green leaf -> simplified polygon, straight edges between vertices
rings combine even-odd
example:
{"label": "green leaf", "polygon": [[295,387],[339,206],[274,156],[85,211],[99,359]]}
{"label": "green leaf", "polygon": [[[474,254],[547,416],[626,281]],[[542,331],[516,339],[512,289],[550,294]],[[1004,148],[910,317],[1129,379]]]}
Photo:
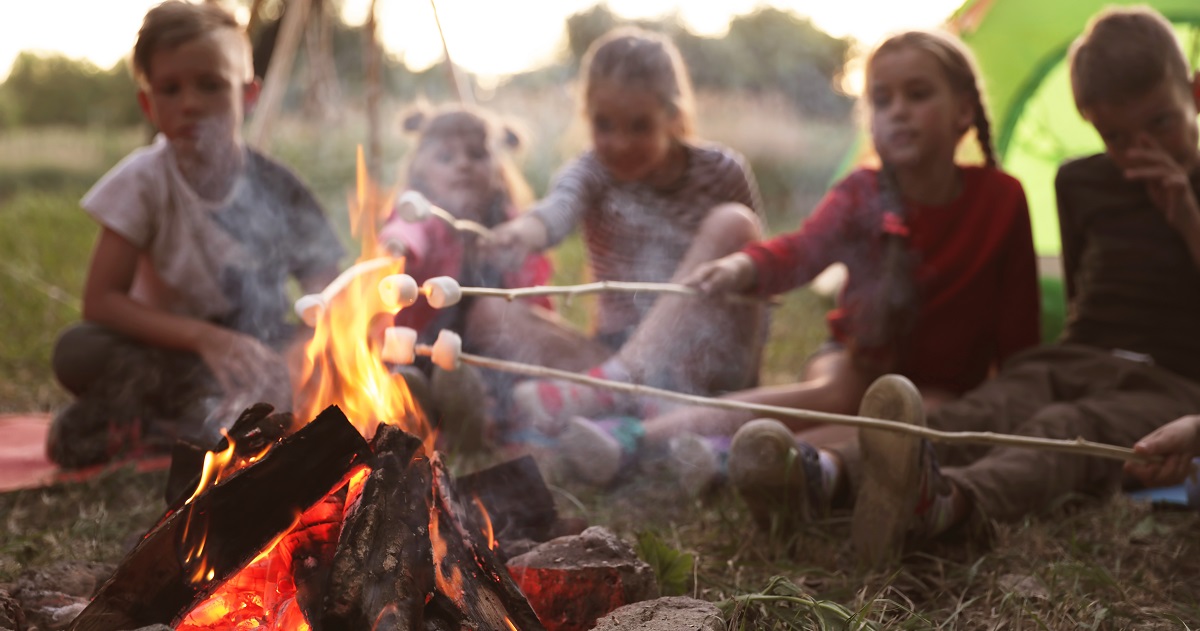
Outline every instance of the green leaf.
{"label": "green leaf", "polygon": [[694,564],[694,556],[669,547],[653,530],[638,533],[637,553],[639,558],[650,566],[654,570],[662,596],[683,595],[687,593],[691,581]]}

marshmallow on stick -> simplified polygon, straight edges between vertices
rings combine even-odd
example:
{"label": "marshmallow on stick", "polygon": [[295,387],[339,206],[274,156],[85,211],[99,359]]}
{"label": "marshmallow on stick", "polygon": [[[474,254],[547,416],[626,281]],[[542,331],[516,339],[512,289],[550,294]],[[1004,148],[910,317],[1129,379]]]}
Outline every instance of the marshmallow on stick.
{"label": "marshmallow on stick", "polygon": [[319,293],[305,295],[296,300],[294,307],[296,314],[310,327],[314,326],[328,307],[331,301],[341,292],[356,278],[363,275],[383,268],[396,262],[392,257],[380,257],[357,263],[346,269]]}
{"label": "marshmallow on stick", "polygon": [[457,231],[464,232],[470,232],[483,237],[490,236],[492,230],[477,222],[457,218],[449,212],[433,204],[423,195],[417,191],[409,190],[401,194],[397,201],[396,208],[397,213],[405,222],[412,223],[423,221],[432,216],[445,222]]}
{"label": "marshmallow on stick", "polygon": [[385,332],[385,343],[381,353],[384,361],[395,364],[411,364],[418,355],[430,357],[434,364],[445,370],[454,370],[460,366],[462,341],[460,335],[448,330],[441,330],[433,345],[417,344],[417,331],[407,327],[389,327]]}
{"label": "marshmallow on stick", "polygon": [[[410,332],[390,334],[400,341],[389,351],[385,344],[384,360],[395,363],[410,363],[416,355],[430,356],[439,367],[449,371],[464,363],[479,367],[532,377],[558,379],[638,396],[662,398],[692,405],[747,411],[770,416],[795,418],[828,424],[888,430],[951,444],[980,444],[1018,447],[1094,456],[1118,460],[1151,461],[1154,457],[1136,453],[1130,448],[1078,439],[1070,440],[971,431],[955,432],[938,430],[924,426],[883,419],[759,404],[682,393],[631,383],[606,380],[584,374],[465,353],[461,352],[461,338],[455,333],[442,330],[433,346],[415,344],[416,332],[408,328]],[[885,375],[876,382],[890,381],[883,390],[887,396],[903,396],[906,389],[912,390],[906,394],[920,400],[912,383],[895,375]]]}
{"label": "marshmallow on stick", "polygon": [[[420,288],[420,293],[426,296],[430,306],[439,309],[457,304],[464,295],[501,297],[511,301],[518,298],[553,295],[563,295],[572,296],[608,292],[643,293],[659,293],[694,296],[700,294],[697,290],[680,284],[666,283],[603,281],[577,285],[561,286],[540,286],[509,289],[460,286],[457,280],[447,275],[428,279]],[[393,292],[399,281],[393,281],[386,287],[381,283],[380,292]],[[759,299],[737,295],[731,295],[726,297],[735,300],[756,301]],[[385,304],[393,298],[385,296]],[[401,296],[399,300],[403,302],[405,298]],[[404,281],[406,288],[409,281]],[[411,284],[415,287],[415,279]]]}

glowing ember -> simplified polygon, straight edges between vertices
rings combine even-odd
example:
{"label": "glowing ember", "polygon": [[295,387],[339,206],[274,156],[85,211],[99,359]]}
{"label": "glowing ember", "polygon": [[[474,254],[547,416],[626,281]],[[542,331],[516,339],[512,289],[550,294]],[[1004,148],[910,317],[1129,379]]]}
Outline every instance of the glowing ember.
{"label": "glowing ember", "polygon": [[480,498],[477,495],[474,499],[474,503],[478,510],[484,521],[484,534],[486,535],[489,549],[496,550],[497,544],[494,535],[493,525],[489,514]]}

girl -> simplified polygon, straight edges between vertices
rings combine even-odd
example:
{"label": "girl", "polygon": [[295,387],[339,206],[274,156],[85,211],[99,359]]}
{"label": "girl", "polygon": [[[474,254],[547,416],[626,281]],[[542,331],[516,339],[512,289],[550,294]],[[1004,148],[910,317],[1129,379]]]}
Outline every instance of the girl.
{"label": "girl", "polygon": [[[827,315],[831,340],[808,360],[801,382],[735,393],[728,398],[741,401],[846,414],[855,413],[867,386],[884,372],[907,376],[919,387],[928,407],[980,384],[1007,357],[1038,342],[1040,305],[1030,223],[1023,191],[1018,181],[996,168],[987,115],[972,57],[962,44],[947,34],[914,30],[889,37],[872,52],[866,62],[866,101],[872,142],[883,166],[856,170],[834,186],[799,229],[697,268],[684,282],[706,293],[749,292],[768,296],[805,285],[830,264],[841,261],[850,272],[836,308]],[[634,443],[670,444],[685,472],[684,487],[696,492],[720,469],[710,441],[698,440],[695,435],[729,437],[754,415],[725,410],[681,408],[646,421]],[[758,467],[772,450],[804,448],[792,462],[816,466],[821,460],[809,443],[823,444],[851,436],[843,427],[827,427],[812,432],[813,424],[786,416],[777,422],[755,423],[734,438],[728,469],[736,484],[784,483],[788,474],[772,470],[759,476]],[[972,127],[984,158],[983,166],[963,166],[954,161],[959,142]],[[791,433],[807,430],[807,442],[797,443]],[[617,441],[607,440],[607,452],[619,452]]]}
{"label": "girl", "polygon": [[[528,185],[507,156],[521,141],[511,128],[502,127],[483,112],[459,106],[445,106],[431,113],[416,111],[404,119],[404,129],[418,135],[401,183],[457,217],[493,227],[517,216],[517,208],[532,198]],[[379,240],[390,253],[405,257],[405,271],[419,283],[436,276],[451,276],[468,286],[515,287],[545,284],[552,272],[549,261],[541,254],[529,254],[512,272],[502,273],[479,259],[474,235],[461,233],[436,218],[409,224],[394,214],[379,230]],[[401,369],[410,387],[434,417],[463,425],[451,429],[442,424],[444,437],[467,449],[480,446],[484,409],[478,404],[484,397],[483,387],[473,369],[444,373],[423,360],[420,371]],[[462,334],[466,347],[474,348],[479,335],[471,324],[473,311],[484,301],[468,298],[453,307],[437,311],[421,300],[395,314],[394,325],[416,329],[423,343],[432,343],[441,329],[450,329]],[[549,309],[550,302],[545,299],[514,303],[512,309]],[[490,384],[496,392],[506,392],[512,384]],[[431,388],[424,380],[432,376]]]}
{"label": "girl", "polygon": [[[665,282],[682,279],[701,263],[734,252],[759,236],[757,186],[742,156],[728,149],[693,138],[693,99],[688,75],[674,43],[661,35],[634,28],[619,28],[596,40],[585,56],[581,74],[583,111],[591,132],[592,147],[558,173],[546,197],[527,214],[500,227],[486,246],[493,260],[502,262],[555,245],[581,224],[591,273],[598,280]],[[753,382],[762,338],[763,312],[761,307],[702,298],[608,293],[600,296],[595,335],[590,338],[567,328],[494,313],[495,334],[488,337],[504,356],[521,355],[523,360],[573,370],[585,370],[602,377],[708,393],[744,388]],[[515,419],[548,428],[575,414],[601,414],[637,408],[640,403],[565,382],[542,380],[522,383],[514,393]]]}

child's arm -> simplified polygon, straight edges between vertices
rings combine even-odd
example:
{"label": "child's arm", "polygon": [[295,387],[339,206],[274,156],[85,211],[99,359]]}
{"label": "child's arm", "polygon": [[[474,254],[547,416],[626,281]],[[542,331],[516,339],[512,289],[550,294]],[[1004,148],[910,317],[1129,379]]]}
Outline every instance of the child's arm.
{"label": "child's arm", "polygon": [[85,319],[102,325],[148,345],[198,353],[226,391],[261,377],[267,367],[278,361],[276,354],[256,339],[202,320],[180,316],[136,302],[128,295],[132,286],[140,251],[127,239],[106,226],[102,231],[94,251],[84,289],[83,302],[83,315]]}
{"label": "child's arm", "polygon": [[545,225],[535,214],[526,213],[493,229],[491,235],[480,243],[485,258],[502,271],[514,271],[522,265],[530,254],[545,249],[549,243],[549,236]]}
{"label": "child's arm", "polygon": [[1127,154],[1139,164],[1128,169],[1123,173],[1127,179],[1144,182],[1154,203],[1164,214],[1167,221],[1183,238],[1196,266],[1200,268],[1200,206],[1197,201],[1196,193],[1191,186],[1188,172],[1180,165],[1150,137],[1142,135]]}
{"label": "child's arm", "polygon": [[1182,417],[1159,428],[1138,441],[1134,446],[1134,451],[1140,454],[1163,456],[1161,461],[1150,463],[1128,461],[1125,465],[1126,472],[1137,478],[1149,487],[1174,485],[1183,481],[1191,471],[1191,459],[1200,455],[1200,415],[1191,415]]}

